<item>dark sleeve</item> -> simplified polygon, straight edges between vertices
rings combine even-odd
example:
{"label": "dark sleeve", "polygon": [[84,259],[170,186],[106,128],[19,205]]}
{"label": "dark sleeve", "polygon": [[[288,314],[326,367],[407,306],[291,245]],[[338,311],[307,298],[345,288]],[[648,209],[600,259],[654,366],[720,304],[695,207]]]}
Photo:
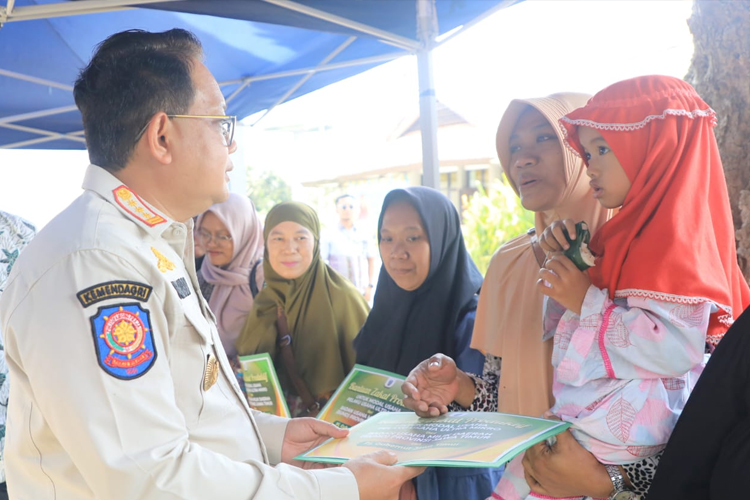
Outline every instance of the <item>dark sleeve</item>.
{"label": "dark sleeve", "polygon": [[[750,487],[750,476],[747,472],[747,466],[750,461],[750,438],[748,416],[750,361],[750,312],[745,311],[729,330],[714,352],[690,397],[668,443],[650,490],[647,500],[705,500],[716,498],[746,498]],[[728,463],[737,468],[737,474],[727,474]],[[720,489],[722,496],[715,496]]]}

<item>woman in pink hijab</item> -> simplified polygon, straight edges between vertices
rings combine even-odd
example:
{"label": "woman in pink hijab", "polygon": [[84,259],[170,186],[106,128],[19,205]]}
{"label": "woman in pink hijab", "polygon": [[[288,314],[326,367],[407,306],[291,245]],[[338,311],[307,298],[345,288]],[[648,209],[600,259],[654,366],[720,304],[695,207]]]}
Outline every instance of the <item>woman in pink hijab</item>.
{"label": "woman in pink hijab", "polygon": [[264,281],[262,261],[264,248],[262,224],[253,204],[247,197],[232,192],[226,201],[212,206],[198,218],[196,233],[200,243],[206,251],[206,256],[198,273],[201,290],[217,320],[218,331],[228,358],[232,360],[237,354],[234,344],[254,303],[254,298]]}

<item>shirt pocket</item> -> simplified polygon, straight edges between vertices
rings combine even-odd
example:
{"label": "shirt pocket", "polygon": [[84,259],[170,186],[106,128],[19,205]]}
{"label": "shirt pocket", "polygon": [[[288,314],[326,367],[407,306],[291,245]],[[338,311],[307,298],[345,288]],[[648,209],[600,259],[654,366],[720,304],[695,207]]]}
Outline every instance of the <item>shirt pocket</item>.
{"label": "shirt pocket", "polygon": [[183,414],[188,427],[197,425],[205,403],[204,399],[203,382],[210,345],[187,318],[184,314],[178,320],[176,329],[170,343],[170,367],[173,379],[176,404]]}
{"label": "shirt pocket", "polygon": [[[242,404],[239,398],[238,392],[232,384],[236,384],[236,380],[227,360],[217,336],[212,334],[213,325],[196,309],[188,307],[184,309],[185,329],[191,330],[190,336],[199,336],[201,343],[201,364],[197,379],[197,389],[200,394],[200,406],[195,423],[201,425],[221,419],[232,413],[242,410]],[[215,372],[215,377],[212,377],[210,371]]]}

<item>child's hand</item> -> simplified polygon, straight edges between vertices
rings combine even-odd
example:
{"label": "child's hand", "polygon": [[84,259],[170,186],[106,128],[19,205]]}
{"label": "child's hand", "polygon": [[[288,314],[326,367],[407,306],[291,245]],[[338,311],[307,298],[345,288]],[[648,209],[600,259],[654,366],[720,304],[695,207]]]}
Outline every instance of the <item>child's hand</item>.
{"label": "child's hand", "polygon": [[551,254],[539,272],[540,278],[537,282],[537,286],[542,293],[552,298],[568,309],[580,315],[583,301],[591,283],[587,273],[579,270],[569,258],[559,252]]}
{"label": "child's hand", "polygon": [[576,227],[576,222],[571,219],[566,219],[561,221],[555,221],[545,229],[539,239],[540,245],[543,251],[548,254],[554,252],[560,252],[568,249],[570,245],[563,230],[565,228],[573,241],[577,238]]}

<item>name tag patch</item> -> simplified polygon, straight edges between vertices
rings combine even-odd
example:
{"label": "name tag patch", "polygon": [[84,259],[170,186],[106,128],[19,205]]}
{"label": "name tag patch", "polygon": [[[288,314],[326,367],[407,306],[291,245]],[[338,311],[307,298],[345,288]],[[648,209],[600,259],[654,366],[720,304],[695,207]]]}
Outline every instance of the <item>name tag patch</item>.
{"label": "name tag patch", "polygon": [[147,284],[129,281],[109,281],[92,286],[78,292],[76,296],[84,308],[101,301],[114,298],[119,298],[132,299],[144,302],[148,301],[153,288]]}
{"label": "name tag patch", "polygon": [[100,307],[96,315],[91,318],[91,322],[97,357],[99,365],[106,373],[120,379],[127,380],[138,378],[144,374],[152,367],[157,355],[150,326],[149,312],[136,303],[120,304],[108,307]]}
{"label": "name tag patch", "polygon": [[191,295],[191,291],[184,277],[182,277],[177,280],[171,282],[171,283],[177,292],[181,300]]}

